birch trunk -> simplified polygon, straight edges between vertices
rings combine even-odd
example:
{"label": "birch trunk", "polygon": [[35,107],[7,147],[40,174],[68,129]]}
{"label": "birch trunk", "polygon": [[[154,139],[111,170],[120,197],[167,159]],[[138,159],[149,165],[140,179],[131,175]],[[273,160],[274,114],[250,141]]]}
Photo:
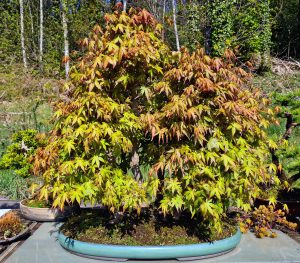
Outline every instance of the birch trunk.
{"label": "birch trunk", "polygon": [[43,0],[40,0],[40,30],[39,47],[39,65],[41,71],[43,67],[42,63],[43,59]]}
{"label": "birch trunk", "polygon": [[27,60],[25,46],[24,28],[24,9],[23,0],[19,0],[20,8],[20,23],[21,45],[23,61],[24,68],[27,68]]}
{"label": "birch trunk", "polygon": [[62,0],[62,22],[64,38],[64,59],[65,67],[66,79],[68,79],[69,75],[70,66],[69,55],[69,47],[68,30],[67,17],[65,0]]}
{"label": "birch trunk", "polygon": [[175,34],[176,44],[177,51],[181,50],[180,49],[179,39],[177,26],[176,17],[176,0],[172,0],[173,14],[174,31]]}
{"label": "birch trunk", "polygon": [[30,2],[28,5],[30,19],[31,21],[31,31],[33,37],[34,35],[34,24],[32,12]]}
{"label": "birch trunk", "polygon": [[31,4],[32,3],[28,2],[28,8],[30,19],[31,35],[31,42],[33,53],[34,59],[37,60],[38,60],[37,52],[37,48],[35,44],[34,35],[35,35],[34,24],[34,19],[33,17]]}
{"label": "birch trunk", "polygon": [[123,0],[123,11],[126,12],[127,4],[127,0]]}

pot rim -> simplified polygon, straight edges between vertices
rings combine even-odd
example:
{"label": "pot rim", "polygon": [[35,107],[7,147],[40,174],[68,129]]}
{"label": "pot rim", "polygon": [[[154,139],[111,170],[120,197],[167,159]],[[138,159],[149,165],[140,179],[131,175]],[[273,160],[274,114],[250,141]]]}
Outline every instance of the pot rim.
{"label": "pot rim", "polygon": [[138,246],[118,245],[100,244],[80,241],[67,237],[60,231],[58,235],[58,240],[61,246],[70,252],[80,256],[87,257],[107,259],[109,258],[126,259],[175,259],[209,257],[220,255],[232,251],[240,242],[242,235],[238,227],[236,233],[229,237],[219,240],[211,242],[184,245],[148,246]]}
{"label": "pot rim", "polygon": [[61,209],[57,208],[49,207],[51,208],[47,207],[49,208],[44,207],[40,208],[41,207],[31,207],[24,204],[25,201],[29,199],[24,199],[20,201],[20,208],[21,206],[24,207],[31,209],[35,209],[46,210],[56,210],[56,209],[60,210]]}

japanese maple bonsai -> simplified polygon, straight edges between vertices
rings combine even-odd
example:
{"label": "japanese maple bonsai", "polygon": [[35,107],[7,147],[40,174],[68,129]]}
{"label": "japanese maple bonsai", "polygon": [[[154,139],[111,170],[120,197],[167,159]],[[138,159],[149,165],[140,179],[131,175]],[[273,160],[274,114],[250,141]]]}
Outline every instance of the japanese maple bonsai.
{"label": "japanese maple bonsai", "polygon": [[[268,140],[264,128],[268,126],[271,112],[267,107],[267,100],[262,98],[259,91],[252,89],[249,83],[250,75],[243,69],[235,65],[235,58],[231,51],[226,51],[223,58],[211,58],[200,48],[191,54],[186,48],[178,52],[171,52],[170,48],[161,40],[161,25],[145,10],[137,10],[131,9],[128,14],[124,12],[117,12],[105,16],[106,25],[104,30],[99,26],[95,26],[89,37],[81,42],[85,52],[83,56],[71,70],[69,82],[66,86],[67,101],[57,101],[55,117],[56,124],[50,135],[49,144],[37,151],[34,170],[36,174],[43,177],[44,184],[40,192],[40,199],[47,199],[50,194],[53,198],[53,206],[63,208],[66,203],[81,202],[99,203],[108,208],[108,216],[130,214],[136,218],[143,217],[145,211],[163,215],[167,218],[188,218],[191,222],[196,219],[199,225],[205,225],[210,233],[220,233],[224,230],[227,207],[234,205],[246,211],[250,210],[252,199],[258,194],[260,184],[271,181],[279,182],[276,173],[276,167],[271,162]],[[108,224],[126,224],[121,220],[107,220]],[[64,229],[66,235],[70,229]]]}

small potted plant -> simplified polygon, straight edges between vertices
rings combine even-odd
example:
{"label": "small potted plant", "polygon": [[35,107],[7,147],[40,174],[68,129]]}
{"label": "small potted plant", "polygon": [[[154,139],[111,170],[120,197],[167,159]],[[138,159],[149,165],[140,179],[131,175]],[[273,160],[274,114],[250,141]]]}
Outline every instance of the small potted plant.
{"label": "small potted plant", "polygon": [[64,207],[66,202],[88,202],[101,204],[108,209],[102,211],[85,213],[71,218],[61,227],[58,239],[61,245],[74,253],[92,257],[148,259],[187,258],[219,255],[232,250],[238,245],[241,235],[236,224],[227,220],[226,213],[229,206],[236,206],[246,211],[251,210],[251,202],[258,193],[261,183],[279,182],[269,151],[269,142],[264,129],[268,126],[272,111],[267,108],[268,101],[262,98],[259,91],[251,91],[249,80],[251,76],[236,64],[233,52],[226,51],[223,58],[211,58],[200,48],[191,53],[184,48],[179,52],[173,52],[161,39],[161,25],[145,10],[131,10],[127,13],[117,12],[105,16],[106,28],[95,26],[89,37],[81,41],[86,52],[70,73],[70,82],[66,85],[69,101],[58,102],[55,115],[56,123],[46,146],[38,150],[34,164],[34,172],[43,178],[43,186],[38,197],[45,200],[51,195],[54,207]]}
{"label": "small potted plant", "polygon": [[39,185],[42,184],[41,178],[37,177],[33,177],[32,172],[33,165],[32,160],[38,148],[44,146],[46,143],[47,139],[45,134],[38,133],[38,131],[29,129],[30,130],[22,130],[12,135],[12,144],[7,149],[0,162],[0,167],[3,169],[12,169],[16,174],[16,176],[22,177],[28,186],[28,193],[31,184],[32,191],[35,192],[33,196],[26,198],[20,202],[20,209],[23,216],[29,220],[38,221],[53,221],[66,219],[64,218],[72,212],[72,208],[66,206],[63,212],[57,208],[52,208],[51,199],[46,200],[39,200],[35,191],[36,187],[40,188]]}
{"label": "small potted plant", "polygon": [[17,212],[12,211],[5,214],[1,217],[0,218],[0,245],[5,245],[22,239],[26,237],[30,234],[30,231],[27,224],[24,222],[22,220],[17,213]]}
{"label": "small potted plant", "polygon": [[287,211],[279,209],[276,209],[275,205],[271,205],[267,206],[261,205],[253,211],[247,214],[242,215],[239,219],[242,233],[246,233],[249,229],[255,233],[256,237],[260,238],[267,237],[275,238],[277,235],[274,229],[278,229],[283,230],[287,229],[292,230],[296,230],[298,224],[290,222],[286,219],[286,215]]}
{"label": "small potted plant", "polygon": [[40,200],[36,198],[32,198],[30,199],[26,199],[21,201],[20,204],[20,210],[22,214],[23,217],[32,221],[45,222],[59,221],[63,221],[64,220],[75,212],[75,205],[70,206],[66,203],[63,209],[61,209],[56,207],[54,208],[52,204],[51,200]]}

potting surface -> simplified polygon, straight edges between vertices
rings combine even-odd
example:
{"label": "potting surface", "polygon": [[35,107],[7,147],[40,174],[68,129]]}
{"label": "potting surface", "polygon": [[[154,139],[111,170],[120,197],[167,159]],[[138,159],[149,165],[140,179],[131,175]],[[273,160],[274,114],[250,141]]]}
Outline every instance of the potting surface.
{"label": "potting surface", "polygon": [[[218,257],[207,259],[192,261],[198,263],[227,262],[300,262],[300,244],[281,232],[278,232],[278,237],[274,239],[268,238],[258,239],[251,233],[243,235],[241,242],[237,248],[228,254]],[[98,262],[103,263],[109,263],[109,261],[96,260],[85,258],[71,254],[62,248],[56,240],[57,232],[57,226],[53,223],[43,223],[41,227],[14,252],[4,263],[66,263],[70,262],[75,263],[94,263]],[[144,261],[148,263],[155,262],[162,262],[166,263],[173,262],[180,262],[176,260],[167,260],[163,261]],[[134,260],[136,261],[126,261],[138,263],[142,261]],[[117,261],[110,261],[111,263]]]}

